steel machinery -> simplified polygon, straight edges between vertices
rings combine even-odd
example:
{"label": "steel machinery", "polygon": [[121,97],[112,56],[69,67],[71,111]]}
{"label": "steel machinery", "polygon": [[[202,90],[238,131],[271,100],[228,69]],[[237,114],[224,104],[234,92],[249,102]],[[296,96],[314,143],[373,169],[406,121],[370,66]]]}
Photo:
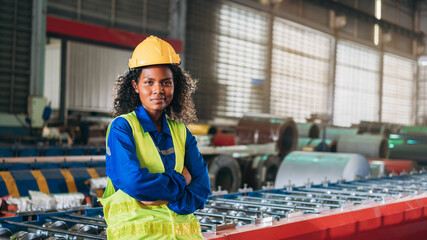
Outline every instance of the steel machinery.
{"label": "steel machinery", "polygon": [[[205,239],[425,239],[427,232],[427,192],[427,173],[422,171],[398,176],[366,179],[353,181],[341,181],[296,187],[291,186],[276,189],[268,188],[258,191],[252,191],[248,189],[240,189],[238,193],[222,195],[212,195],[203,209],[195,212],[195,216],[199,219]],[[106,239],[105,232],[106,225],[102,216],[102,208],[89,208],[66,212],[29,214],[8,218],[0,218],[0,239],[79,239]]]}

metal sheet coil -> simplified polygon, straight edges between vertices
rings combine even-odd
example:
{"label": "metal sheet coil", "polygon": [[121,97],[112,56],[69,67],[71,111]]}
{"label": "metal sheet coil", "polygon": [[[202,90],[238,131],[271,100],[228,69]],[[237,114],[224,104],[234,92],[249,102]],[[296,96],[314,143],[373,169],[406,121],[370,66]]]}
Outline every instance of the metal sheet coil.
{"label": "metal sheet coil", "polygon": [[388,145],[387,140],[384,136],[380,135],[341,135],[337,142],[337,152],[342,153],[355,153],[360,154],[368,158],[386,158],[388,155]]}
{"label": "metal sheet coil", "polygon": [[320,130],[318,125],[314,123],[296,123],[297,128],[298,132],[298,137],[300,138],[302,137],[307,138],[318,138],[319,136]]}
{"label": "metal sheet coil", "polygon": [[268,182],[272,184],[275,180],[277,173],[278,169],[280,166],[281,158],[276,155],[270,155],[258,155],[251,158],[242,160],[241,166],[242,166],[243,183],[247,185],[255,190],[259,190],[262,186],[266,186]]}
{"label": "metal sheet coil", "polygon": [[240,119],[238,124],[236,127],[236,143],[244,145],[247,144],[261,144],[265,143],[276,142],[279,153],[280,156],[284,156],[296,148],[298,136],[298,131],[295,122],[290,118],[282,118],[266,115],[259,114],[259,115],[244,116],[244,117]]}
{"label": "metal sheet coil", "polygon": [[394,146],[391,150],[390,148],[390,153],[389,158],[392,159],[406,159],[413,160],[417,162],[422,165],[427,165],[427,144],[417,145],[413,145],[407,144],[409,145],[394,145]]}
{"label": "metal sheet coil", "polygon": [[348,180],[353,180],[358,177],[365,177],[371,174],[369,165],[367,161],[363,156],[358,154],[336,153],[306,152],[294,151],[289,154],[283,159],[276,177],[275,188],[281,188],[290,184],[289,183],[297,185],[295,186],[305,185],[308,181],[314,184],[319,184],[326,179],[332,182],[343,179]]}
{"label": "metal sheet coil", "polygon": [[[343,135],[357,135],[358,131],[358,129],[354,128],[333,127],[326,127],[326,134],[325,139],[329,139],[337,141],[340,136]],[[319,136],[322,137],[323,135],[324,130],[322,129]]]}
{"label": "metal sheet coil", "polygon": [[210,156],[204,156],[206,163],[207,161],[211,188],[213,190],[217,190],[219,186],[224,190],[226,190],[229,192],[237,192],[238,188],[240,187],[241,183],[242,176],[239,164],[236,159],[228,155],[210,155]]}

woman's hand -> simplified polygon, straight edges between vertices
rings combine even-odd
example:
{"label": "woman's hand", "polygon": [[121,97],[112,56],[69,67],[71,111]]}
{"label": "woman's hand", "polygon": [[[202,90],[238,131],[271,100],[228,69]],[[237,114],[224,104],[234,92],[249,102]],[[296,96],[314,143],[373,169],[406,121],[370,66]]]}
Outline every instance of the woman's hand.
{"label": "woman's hand", "polygon": [[182,174],[184,177],[186,181],[186,186],[187,186],[191,183],[192,179],[191,175],[186,167],[184,166],[182,173]]}
{"label": "woman's hand", "polygon": [[140,201],[142,204],[147,205],[156,205],[169,204],[169,201],[163,200],[158,200],[154,201]]}

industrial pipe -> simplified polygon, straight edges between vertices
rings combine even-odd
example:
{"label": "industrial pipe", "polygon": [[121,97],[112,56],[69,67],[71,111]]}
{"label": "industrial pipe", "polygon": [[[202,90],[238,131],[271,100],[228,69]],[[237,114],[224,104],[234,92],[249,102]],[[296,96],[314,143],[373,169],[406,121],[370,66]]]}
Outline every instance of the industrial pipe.
{"label": "industrial pipe", "polygon": [[283,159],[276,177],[275,188],[282,188],[289,185],[289,183],[299,186],[304,185],[309,182],[316,184],[322,183],[325,179],[332,182],[343,179],[348,180],[353,180],[359,177],[365,177],[371,174],[369,165],[367,161],[363,156],[358,154],[336,153],[306,152],[294,151],[289,154]]}
{"label": "industrial pipe", "polygon": [[341,135],[338,140],[337,145],[337,152],[342,153],[355,153],[360,154],[368,158],[386,158],[388,155],[388,145],[387,140],[384,136],[380,135]]}
{"label": "industrial pipe", "polygon": [[222,190],[226,190],[229,192],[237,192],[237,191],[241,184],[241,171],[237,160],[232,157],[228,155],[208,155],[203,157],[208,165],[208,169],[210,181],[211,189],[216,191],[220,185]]}

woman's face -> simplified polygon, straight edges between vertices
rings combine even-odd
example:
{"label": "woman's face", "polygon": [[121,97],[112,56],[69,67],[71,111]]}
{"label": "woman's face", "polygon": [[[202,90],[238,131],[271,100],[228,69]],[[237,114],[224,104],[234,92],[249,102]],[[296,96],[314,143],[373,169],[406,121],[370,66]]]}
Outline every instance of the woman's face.
{"label": "woman's face", "polygon": [[142,105],[150,116],[159,116],[162,112],[171,102],[173,98],[174,92],[174,87],[173,76],[172,72],[169,67],[162,65],[156,65],[143,68],[137,84],[133,79],[132,84],[135,90],[139,95]]}

